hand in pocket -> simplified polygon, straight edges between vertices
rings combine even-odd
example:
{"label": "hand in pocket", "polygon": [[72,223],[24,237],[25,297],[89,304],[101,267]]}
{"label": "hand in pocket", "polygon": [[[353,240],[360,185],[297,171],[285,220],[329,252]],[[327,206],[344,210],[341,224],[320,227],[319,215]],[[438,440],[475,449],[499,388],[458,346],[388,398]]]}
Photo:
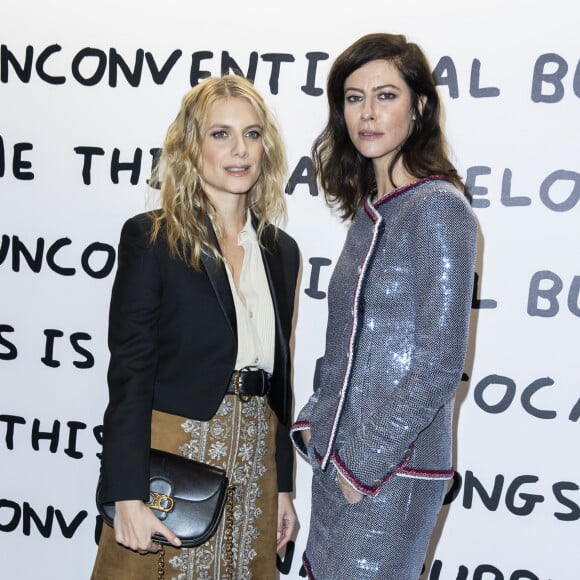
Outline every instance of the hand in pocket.
{"label": "hand in pocket", "polygon": [[340,488],[346,501],[350,504],[355,504],[359,502],[363,499],[364,495],[355,490],[345,479],[340,472],[337,472],[337,481]]}

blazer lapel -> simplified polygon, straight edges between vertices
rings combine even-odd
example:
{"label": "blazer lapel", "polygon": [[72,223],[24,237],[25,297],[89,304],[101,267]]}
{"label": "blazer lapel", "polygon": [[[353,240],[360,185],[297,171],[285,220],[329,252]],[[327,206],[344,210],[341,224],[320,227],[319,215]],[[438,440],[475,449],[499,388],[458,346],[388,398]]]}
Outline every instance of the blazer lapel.
{"label": "blazer lapel", "polygon": [[[201,260],[207,275],[212,285],[217,298],[229,324],[237,345],[237,325],[235,307],[227,273],[224,264],[218,264],[214,255],[207,251],[202,251]],[[206,217],[206,225],[216,247],[220,248],[210,219]]]}

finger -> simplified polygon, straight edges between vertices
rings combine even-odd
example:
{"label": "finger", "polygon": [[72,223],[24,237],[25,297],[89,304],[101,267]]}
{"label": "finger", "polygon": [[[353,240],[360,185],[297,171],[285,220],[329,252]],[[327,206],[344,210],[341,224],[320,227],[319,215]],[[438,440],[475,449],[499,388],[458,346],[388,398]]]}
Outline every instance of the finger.
{"label": "finger", "polygon": [[277,534],[277,551],[284,547],[289,540],[291,536],[292,526],[288,519],[284,518],[281,526],[278,527]]}
{"label": "finger", "polygon": [[287,543],[289,542],[291,538],[290,534],[283,534],[277,542],[277,546],[276,550],[279,551],[286,546]]}
{"label": "finger", "polygon": [[289,519],[287,523],[287,528],[288,536],[291,538],[295,532],[297,528],[298,522],[297,518],[294,516],[290,518]]}
{"label": "finger", "polygon": [[181,547],[181,540],[166,526],[160,522],[159,522],[155,532],[165,537],[168,542],[172,545],[176,547]]}

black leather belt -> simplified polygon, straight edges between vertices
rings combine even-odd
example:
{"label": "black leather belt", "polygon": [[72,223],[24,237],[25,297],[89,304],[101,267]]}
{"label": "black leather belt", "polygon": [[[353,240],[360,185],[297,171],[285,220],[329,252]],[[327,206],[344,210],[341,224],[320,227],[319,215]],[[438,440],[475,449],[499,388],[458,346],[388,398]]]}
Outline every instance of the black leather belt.
{"label": "black leather belt", "polygon": [[261,369],[246,367],[232,372],[226,394],[237,394],[243,401],[252,396],[264,396],[269,392],[270,386],[270,374]]}

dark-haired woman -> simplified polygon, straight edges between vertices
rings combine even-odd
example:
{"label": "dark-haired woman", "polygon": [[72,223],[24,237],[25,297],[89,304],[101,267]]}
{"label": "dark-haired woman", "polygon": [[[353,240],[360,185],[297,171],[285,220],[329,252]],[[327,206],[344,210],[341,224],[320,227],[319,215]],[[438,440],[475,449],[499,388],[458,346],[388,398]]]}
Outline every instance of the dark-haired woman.
{"label": "dark-haired woman", "polygon": [[428,64],[420,49],[400,35],[372,34],[359,39],[336,58],[328,78],[329,120],[314,145],[313,155],[326,197],[352,223],[329,286],[326,348],[316,373],[315,392],[300,413],[292,431],[293,441],[313,466],[311,525],[304,560],[310,578],[321,580],[361,579],[418,580],[431,534],[442,504],[447,481],[452,475],[451,451],[454,396],[461,377],[466,353],[476,247],[476,224],[461,181],[447,156],[439,119],[439,101]]}

